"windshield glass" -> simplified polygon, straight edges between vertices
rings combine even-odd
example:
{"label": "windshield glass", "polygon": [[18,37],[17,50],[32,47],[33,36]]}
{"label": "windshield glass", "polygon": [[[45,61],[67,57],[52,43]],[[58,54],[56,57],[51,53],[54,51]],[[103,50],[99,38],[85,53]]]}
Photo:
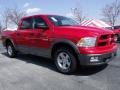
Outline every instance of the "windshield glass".
{"label": "windshield glass", "polygon": [[78,23],[74,20],[70,18],[62,16],[59,16],[52,15],[48,16],[49,20],[56,26],[68,26],[79,25],[79,23]]}

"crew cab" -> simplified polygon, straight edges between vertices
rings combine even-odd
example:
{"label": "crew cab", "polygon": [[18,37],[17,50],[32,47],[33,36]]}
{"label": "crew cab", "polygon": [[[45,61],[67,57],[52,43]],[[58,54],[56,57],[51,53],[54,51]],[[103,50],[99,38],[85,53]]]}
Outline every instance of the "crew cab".
{"label": "crew cab", "polygon": [[113,31],[97,28],[88,27],[80,26],[78,23],[71,19],[67,17],[56,15],[33,15],[35,16],[30,16],[22,18],[19,23],[18,29],[15,31],[6,31],[2,32],[2,37],[3,45],[6,47],[7,53],[11,58],[15,57],[19,51],[20,52],[26,54],[30,54],[45,57],[54,60],[57,69],[62,73],[66,74],[74,72],[77,68],[78,65],[85,66],[91,66],[102,65],[108,63],[111,59],[112,57],[116,56],[117,49],[117,45],[116,45]]}

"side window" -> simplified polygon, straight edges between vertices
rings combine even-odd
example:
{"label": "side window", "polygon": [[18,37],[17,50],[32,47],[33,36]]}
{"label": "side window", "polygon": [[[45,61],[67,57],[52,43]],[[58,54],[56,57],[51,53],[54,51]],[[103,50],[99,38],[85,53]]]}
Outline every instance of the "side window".
{"label": "side window", "polygon": [[25,18],[27,19],[23,19],[22,23],[20,28],[23,29],[32,29],[33,27],[33,19],[31,18]]}
{"label": "side window", "polygon": [[34,28],[37,29],[41,28],[42,27],[48,27],[48,26],[44,20],[40,17],[35,17],[34,20]]}
{"label": "side window", "polygon": [[66,19],[65,20],[61,20],[62,25],[67,25],[70,21]]}

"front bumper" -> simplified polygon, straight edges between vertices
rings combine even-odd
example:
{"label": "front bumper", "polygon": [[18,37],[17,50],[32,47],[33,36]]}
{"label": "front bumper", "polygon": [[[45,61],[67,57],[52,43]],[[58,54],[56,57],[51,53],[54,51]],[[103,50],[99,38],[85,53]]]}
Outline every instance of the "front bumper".
{"label": "front bumper", "polygon": [[90,66],[91,65],[102,65],[107,63],[113,59],[117,54],[117,50],[114,51],[109,53],[103,54],[97,54],[83,55],[79,55],[80,65]]}

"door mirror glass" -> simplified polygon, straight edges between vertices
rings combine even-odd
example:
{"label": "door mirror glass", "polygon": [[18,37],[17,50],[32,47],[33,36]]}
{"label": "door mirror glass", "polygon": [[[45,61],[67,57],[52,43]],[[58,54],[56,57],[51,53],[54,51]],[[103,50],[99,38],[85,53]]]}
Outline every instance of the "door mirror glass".
{"label": "door mirror glass", "polygon": [[44,20],[44,19],[39,16],[35,17],[34,18],[34,23],[35,21],[34,28],[37,29],[49,29],[48,25],[47,24]]}

